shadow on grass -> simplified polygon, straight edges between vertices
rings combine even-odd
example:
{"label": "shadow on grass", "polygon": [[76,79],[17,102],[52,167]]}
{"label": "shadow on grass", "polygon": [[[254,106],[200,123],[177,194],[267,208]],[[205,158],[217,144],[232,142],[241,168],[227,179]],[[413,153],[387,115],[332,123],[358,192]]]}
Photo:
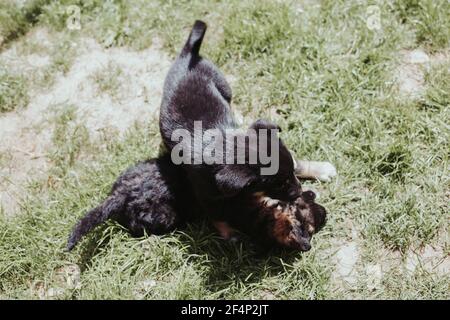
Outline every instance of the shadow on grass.
{"label": "shadow on grass", "polygon": [[[195,222],[162,237],[168,236],[176,238],[183,248],[187,248],[185,252],[189,257],[193,257],[200,264],[206,267],[205,282],[208,289],[212,292],[220,292],[228,290],[232,286],[239,286],[242,282],[247,286],[260,283],[265,278],[278,275],[287,271],[285,266],[291,264],[300,257],[301,253],[278,248],[265,248],[253,242],[245,235],[241,234],[238,241],[232,242],[221,239],[215,232],[213,228],[204,222]],[[124,233],[131,237],[125,229],[119,226],[110,229],[106,224],[97,228],[83,243],[78,264],[82,272],[91,266],[93,258],[107,248],[114,232]],[[141,239],[146,240],[147,236]]]}
{"label": "shadow on grass", "polygon": [[180,241],[187,245],[189,254],[207,257],[207,263],[206,284],[209,290],[213,292],[220,292],[228,290],[232,286],[240,286],[244,284],[248,287],[259,284],[265,279],[286,272],[286,265],[292,264],[302,253],[278,248],[271,248],[263,247],[259,244],[254,242],[246,235],[240,233],[238,241],[232,242],[221,239],[212,228],[203,223],[190,225],[180,236]]}
{"label": "shadow on grass", "polygon": [[81,272],[82,272],[89,268],[91,264],[93,257],[99,253],[103,248],[107,247],[110,240],[110,236],[104,237],[102,236],[104,232],[108,226],[106,225],[100,225],[95,231],[90,234],[84,242],[80,251],[80,257],[77,263],[79,265]]}

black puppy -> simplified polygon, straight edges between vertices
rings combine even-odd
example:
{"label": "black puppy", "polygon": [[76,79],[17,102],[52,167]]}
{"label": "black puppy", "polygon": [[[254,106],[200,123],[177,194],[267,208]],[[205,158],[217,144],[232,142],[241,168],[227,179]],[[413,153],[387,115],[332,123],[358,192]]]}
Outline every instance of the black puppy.
{"label": "black puppy", "polygon": [[141,236],[146,232],[150,234],[163,234],[169,232],[182,225],[187,221],[191,221],[195,215],[195,199],[191,193],[184,178],[184,174],[179,166],[173,165],[169,156],[165,155],[159,158],[146,161],[138,164],[125,171],[116,181],[108,198],[101,204],[87,213],[75,226],[68,241],[67,247],[70,251],[80,239],[84,235],[100,224],[109,219],[115,220],[129,230],[132,235]]}
{"label": "black puppy", "polygon": [[[145,232],[158,234],[168,232],[188,220],[198,212],[211,219],[224,238],[232,238],[233,228],[243,231],[264,243],[273,243],[286,247],[307,250],[311,247],[309,242],[313,233],[318,231],[324,223],[326,212],[324,208],[314,202],[315,195],[310,192],[302,192],[298,181],[294,174],[294,162],[288,150],[276,136],[280,148],[276,150],[279,161],[279,170],[277,174],[265,176],[260,174],[260,169],[265,166],[260,162],[253,164],[248,161],[249,150],[245,150],[245,164],[190,164],[179,166],[174,165],[171,158],[167,155],[160,159],[151,160],[127,171],[115,184],[111,195],[103,204],[89,212],[76,226],[69,240],[68,249],[72,248],[79,239],[96,225],[111,217],[117,220],[137,236]],[[198,53],[206,28],[204,23],[197,21],[183,50],[166,78],[161,109],[160,128],[164,143],[171,151],[177,144],[170,138],[175,129],[186,129],[194,134],[194,120],[201,120],[204,125],[203,130],[212,129],[226,130],[237,127],[233,119],[229,104],[231,100],[231,90],[224,77],[213,64],[201,58]],[[262,120],[254,122],[250,129],[279,129],[277,126]],[[253,145],[247,145],[250,150],[259,148],[259,140]],[[269,146],[272,137],[266,137]],[[236,151],[225,148],[225,152]]]}
{"label": "black puppy", "polygon": [[[108,219],[114,219],[127,228],[133,236],[141,236],[145,233],[157,235],[167,233],[189,222],[201,217],[198,205],[190,189],[189,184],[182,169],[178,166],[174,165],[167,154],[157,159],[153,159],[140,163],[124,172],[113,185],[111,193],[102,204],[91,210],[76,224],[68,240],[67,249],[71,250],[83,236]],[[304,251],[309,250],[311,236],[324,225],[326,212],[323,207],[314,203],[315,194],[307,190],[293,203],[275,201],[261,194],[245,195],[240,195],[231,202],[226,203],[227,209],[231,214],[226,225],[218,226],[222,233],[231,231],[230,227],[237,229],[247,234],[254,241],[265,249],[275,246],[296,249]]]}
{"label": "black puppy", "polygon": [[[238,164],[236,158],[233,164],[219,163],[208,164],[204,162],[196,164],[194,160],[182,166],[203,211],[217,221],[227,221],[230,214],[227,210],[226,202],[244,192],[247,196],[262,191],[266,196],[283,201],[295,201],[301,194],[301,188],[298,180],[294,174],[294,163],[290,153],[277,135],[259,138],[253,142],[246,138],[245,163]],[[232,96],[231,89],[223,75],[215,65],[198,54],[206,29],[206,24],[200,21],[196,21],[188,39],[180,54],[169,71],[164,86],[164,91],[160,114],[160,129],[163,141],[169,152],[174,150],[179,142],[173,139],[174,132],[178,129],[184,129],[192,134],[194,141],[196,136],[194,121],[202,121],[202,134],[211,129],[219,129],[223,134],[230,129],[237,129],[237,125],[232,115],[230,104]],[[260,139],[267,139],[266,145],[271,145],[273,139],[277,139],[279,148],[269,151],[279,159],[279,169],[277,173],[272,175],[262,175],[260,170],[265,166],[259,157],[256,163],[250,163],[249,156],[251,150],[260,150]],[[278,126],[264,120],[258,120],[251,125],[249,129],[280,130]],[[229,153],[237,149],[231,150],[226,142],[223,158]],[[194,158],[192,154],[187,157]]]}

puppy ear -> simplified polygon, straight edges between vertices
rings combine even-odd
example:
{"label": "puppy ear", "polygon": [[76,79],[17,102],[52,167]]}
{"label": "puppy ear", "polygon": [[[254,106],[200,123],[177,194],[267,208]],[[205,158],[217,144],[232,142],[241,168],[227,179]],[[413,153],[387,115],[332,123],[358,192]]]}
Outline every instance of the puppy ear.
{"label": "puppy ear", "polygon": [[316,194],[312,191],[309,190],[304,192],[301,195],[305,202],[310,203],[311,203],[315,200],[316,196]]}
{"label": "puppy ear", "polygon": [[[272,151],[279,153],[281,149],[284,149],[284,145],[278,135],[279,132],[281,132],[281,128],[276,124],[269,121],[263,119],[259,119],[251,124],[248,130],[249,134],[253,135],[253,130],[256,134],[256,140],[256,144],[251,147],[258,150],[258,155],[264,154],[268,156],[274,156],[271,149],[275,141],[278,143],[277,148]],[[268,131],[266,135],[260,135],[258,130],[266,130]],[[279,130],[274,135],[272,130]]]}
{"label": "puppy ear", "polygon": [[226,165],[215,174],[215,178],[217,187],[222,194],[227,197],[233,196],[237,194],[246,187],[256,180],[256,176],[248,166],[242,165]]}
{"label": "puppy ear", "polygon": [[249,129],[259,130],[260,129],[266,129],[270,130],[271,129],[275,129],[279,130],[280,133],[281,131],[281,127],[274,123],[267,120],[262,119],[258,119],[250,125]]}

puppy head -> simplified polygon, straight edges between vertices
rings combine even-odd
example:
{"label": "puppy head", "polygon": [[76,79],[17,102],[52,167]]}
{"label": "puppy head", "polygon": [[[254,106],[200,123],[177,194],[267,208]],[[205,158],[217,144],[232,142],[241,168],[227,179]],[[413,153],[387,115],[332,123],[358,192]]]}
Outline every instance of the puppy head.
{"label": "puppy head", "polygon": [[295,169],[295,164],[291,154],[277,134],[272,134],[269,130],[274,130],[281,131],[278,125],[264,120],[257,120],[250,127],[247,133],[246,139],[245,150],[233,150],[235,155],[237,151],[245,151],[245,163],[241,164],[230,164],[222,166],[215,175],[216,184],[219,190],[225,197],[229,196],[233,196],[245,189],[251,193],[260,191],[264,192],[267,196],[285,201],[291,201],[299,197],[301,192],[300,184],[294,173]]}
{"label": "puppy head", "polygon": [[260,203],[263,207],[262,212],[268,218],[266,224],[268,235],[277,245],[287,248],[303,251],[308,251],[311,247],[310,242],[313,234],[319,231],[325,223],[326,211],[324,207],[314,202],[315,194],[310,191],[305,191],[295,201],[285,202],[266,197],[260,197]]}
{"label": "puppy head", "polygon": [[296,213],[296,217],[301,223],[304,227],[307,233],[311,236],[319,231],[325,225],[326,219],[326,211],[324,207],[316,203],[315,200],[316,196],[314,192],[310,191],[302,192],[301,196],[295,200]]}
{"label": "puppy head", "polygon": [[[224,197],[231,197],[243,191],[245,191],[251,194],[255,192],[263,192],[269,197],[286,201],[292,201],[298,198],[301,193],[300,183],[295,175],[295,164],[291,154],[279,137],[277,132],[281,131],[280,127],[275,124],[261,119],[254,122],[249,128],[245,137],[245,142],[244,150],[240,149],[235,145],[231,144],[234,150],[226,146],[228,152],[232,152],[236,158],[236,154],[245,154],[245,159],[244,163],[239,164],[235,158],[235,164],[224,164],[215,174],[215,182],[218,189]],[[277,130],[275,135],[269,130]],[[272,169],[267,170],[263,173],[265,169]]]}
{"label": "puppy head", "polygon": [[301,195],[301,187],[300,182],[295,175],[295,165],[291,154],[280,138],[279,141],[279,151],[278,149],[279,168],[278,172],[274,175],[265,176],[261,175],[258,180],[260,188],[269,196],[273,198],[288,202],[293,201]]}

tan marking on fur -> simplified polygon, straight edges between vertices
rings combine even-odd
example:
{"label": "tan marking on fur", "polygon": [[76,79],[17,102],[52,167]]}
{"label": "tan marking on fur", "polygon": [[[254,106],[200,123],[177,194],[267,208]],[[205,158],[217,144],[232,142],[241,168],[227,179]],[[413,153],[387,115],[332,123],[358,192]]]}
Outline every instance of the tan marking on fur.
{"label": "tan marking on fur", "polygon": [[[290,233],[293,227],[300,224],[300,223],[296,217],[296,205],[287,205],[284,209],[278,200],[268,197],[262,192],[258,192],[253,194],[256,199],[257,203],[266,207],[273,214],[275,222],[273,228],[274,229],[269,230],[270,235],[279,243],[283,245],[288,246],[290,241]],[[274,200],[275,200],[277,205],[272,205]]]}
{"label": "tan marking on fur", "polygon": [[230,227],[228,223],[224,222],[214,221],[213,224],[216,229],[221,236],[223,238],[226,240],[230,239],[235,231],[234,229]]}
{"label": "tan marking on fur", "polygon": [[297,225],[299,223],[295,216],[295,214],[292,207],[289,206],[283,210],[278,209],[278,206],[275,210],[277,211],[274,214],[275,220],[275,224],[273,230],[273,236],[279,243],[287,245],[289,242],[289,235],[291,231],[293,226]]}
{"label": "tan marking on fur", "polygon": [[253,197],[259,200],[261,200],[259,199],[265,197],[265,193],[263,192],[255,192],[254,194],[253,192]]}
{"label": "tan marking on fur", "polygon": [[317,179],[320,174],[318,166],[318,163],[313,161],[303,161],[299,160],[297,163],[297,167],[295,173],[302,178],[307,179]]}

